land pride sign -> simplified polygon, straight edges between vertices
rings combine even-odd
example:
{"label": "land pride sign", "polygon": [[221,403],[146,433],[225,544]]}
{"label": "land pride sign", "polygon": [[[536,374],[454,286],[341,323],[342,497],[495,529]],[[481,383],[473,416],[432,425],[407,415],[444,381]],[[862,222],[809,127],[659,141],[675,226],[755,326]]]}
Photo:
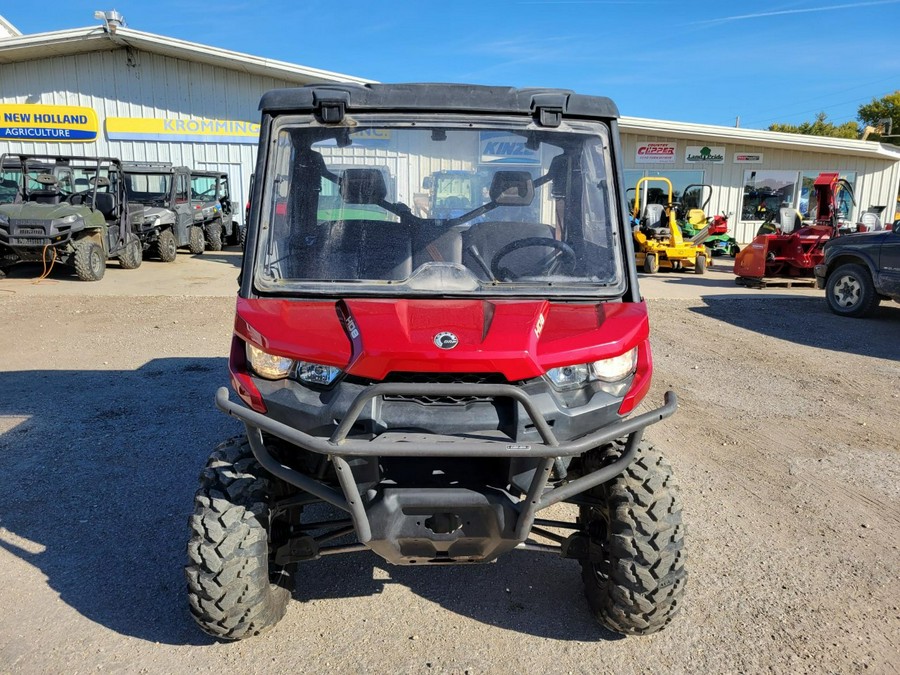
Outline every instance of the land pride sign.
{"label": "land pride sign", "polygon": [[50,142],[92,142],[96,140],[98,129],[98,119],[94,110],[86,107],[33,104],[0,104],[0,139],[7,140]]}
{"label": "land pride sign", "polygon": [[685,163],[707,163],[720,164],[725,162],[725,147],[695,146],[686,146]]}

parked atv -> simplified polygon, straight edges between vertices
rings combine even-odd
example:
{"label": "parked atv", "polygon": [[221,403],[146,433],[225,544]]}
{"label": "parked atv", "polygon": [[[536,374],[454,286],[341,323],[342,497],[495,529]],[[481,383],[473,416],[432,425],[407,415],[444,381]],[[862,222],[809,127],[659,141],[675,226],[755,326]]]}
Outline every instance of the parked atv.
{"label": "parked atv", "polygon": [[4,266],[21,261],[42,261],[51,265],[57,262],[72,266],[81,280],[96,281],[103,278],[107,259],[116,256],[124,269],[138,268],[142,260],[142,246],[134,224],[138,220],[139,204],[133,214],[126,199],[121,162],[115,158],[61,157],[41,155],[3,155],[0,159],[0,166],[18,163],[21,168],[19,188],[12,203],[0,204],[0,260]]}
{"label": "parked atv", "polygon": [[212,251],[220,251],[224,245],[239,245],[241,236],[239,223],[234,219],[234,205],[230,198],[227,173],[217,172],[191,171],[191,203],[194,210],[194,224],[202,227],[205,234],[207,248]]}
{"label": "parked atv", "polygon": [[[452,85],[325,85],[272,91],[263,97],[259,168],[248,229],[230,358],[231,381],[240,403],[221,387],[216,396],[217,407],[244,423],[247,434],[216,447],[201,475],[191,523],[186,572],[191,613],[204,631],[221,639],[239,639],[260,633],[283,618],[298,564],[324,556],[371,550],[392,564],[423,566],[487,563],[516,548],[579,560],[589,608],[606,627],[624,634],[650,634],[666,626],[681,607],[686,579],[681,503],[670,465],[643,437],[645,429],[675,412],[676,396],[668,391],[664,406],[631,416],[649,389],[652,367],[647,306],[641,299],[619,176],[623,175],[616,107],[610,100],[563,91]],[[418,216],[409,203],[431,166],[479,166],[479,135],[497,131],[518,136],[542,159],[530,170],[494,167],[486,196],[460,216],[444,219]],[[399,201],[390,200],[384,173],[366,162],[371,139],[379,139],[378,153],[397,173]],[[334,182],[347,209],[326,220],[318,218],[323,181]],[[542,510],[563,501],[577,508],[577,517],[540,518]],[[342,514],[324,520],[315,505],[323,502]],[[524,222],[517,217],[533,205],[535,217]]]}
{"label": "parked atv", "polygon": [[143,212],[138,231],[145,251],[165,262],[174,262],[178,248],[187,247],[193,255],[203,253],[206,244],[203,227],[193,224],[193,211],[189,198],[190,170],[186,167],[174,167],[169,163],[132,162],[124,164],[126,193],[130,203],[142,204]]}

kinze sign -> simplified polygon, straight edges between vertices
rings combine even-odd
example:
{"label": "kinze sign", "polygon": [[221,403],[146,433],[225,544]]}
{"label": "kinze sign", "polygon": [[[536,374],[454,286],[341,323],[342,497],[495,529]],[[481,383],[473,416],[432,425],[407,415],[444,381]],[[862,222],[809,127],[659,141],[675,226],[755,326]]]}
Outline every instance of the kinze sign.
{"label": "kinze sign", "polygon": [[37,104],[0,104],[0,139],[28,141],[89,142],[96,140],[98,130],[98,120],[94,110],[86,107],[45,105]]}

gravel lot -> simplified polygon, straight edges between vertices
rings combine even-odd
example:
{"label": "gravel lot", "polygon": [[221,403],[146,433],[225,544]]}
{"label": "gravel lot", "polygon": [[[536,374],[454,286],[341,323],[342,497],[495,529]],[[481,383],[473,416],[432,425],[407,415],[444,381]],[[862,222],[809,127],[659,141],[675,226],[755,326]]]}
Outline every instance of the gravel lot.
{"label": "gravel lot", "polygon": [[529,552],[515,552],[488,566],[398,569],[365,552],[305,564],[286,618],[267,635],[238,643],[218,644],[198,631],[187,612],[182,568],[195,480],[211,447],[240,429],[213,407],[213,392],[227,382],[226,362],[239,253],[227,252],[123,271],[111,264],[102,283],[80,283],[63,268],[35,286],[39,268],[22,267],[0,283],[0,507],[0,672],[448,672],[898,672],[900,656],[900,472],[896,413],[900,399],[900,304],[887,304],[870,320],[841,319],[829,313],[819,291],[799,289],[764,291],[738,290],[727,270],[701,277],[662,274],[641,286],[650,301],[656,374],[648,405],[658,405],[666,388],[676,389],[682,405],[675,416],[647,434],[671,459],[681,484],[688,527],[689,582],[684,612],[665,632],[646,638],[619,638],[594,624],[583,598],[577,563]]}

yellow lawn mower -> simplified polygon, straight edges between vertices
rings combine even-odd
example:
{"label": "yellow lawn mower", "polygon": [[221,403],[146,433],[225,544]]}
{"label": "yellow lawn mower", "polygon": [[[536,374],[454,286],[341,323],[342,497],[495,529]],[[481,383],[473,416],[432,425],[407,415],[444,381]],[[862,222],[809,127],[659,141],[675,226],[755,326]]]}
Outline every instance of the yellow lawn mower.
{"label": "yellow lawn mower", "polygon": [[[704,245],[685,241],[677,221],[671,181],[666,177],[652,176],[639,179],[636,186],[632,218],[633,234],[635,242],[636,263],[644,272],[652,274],[662,269],[693,271],[697,274],[704,274],[711,257]],[[667,188],[667,194],[660,188],[650,188],[652,182],[664,183]]]}

